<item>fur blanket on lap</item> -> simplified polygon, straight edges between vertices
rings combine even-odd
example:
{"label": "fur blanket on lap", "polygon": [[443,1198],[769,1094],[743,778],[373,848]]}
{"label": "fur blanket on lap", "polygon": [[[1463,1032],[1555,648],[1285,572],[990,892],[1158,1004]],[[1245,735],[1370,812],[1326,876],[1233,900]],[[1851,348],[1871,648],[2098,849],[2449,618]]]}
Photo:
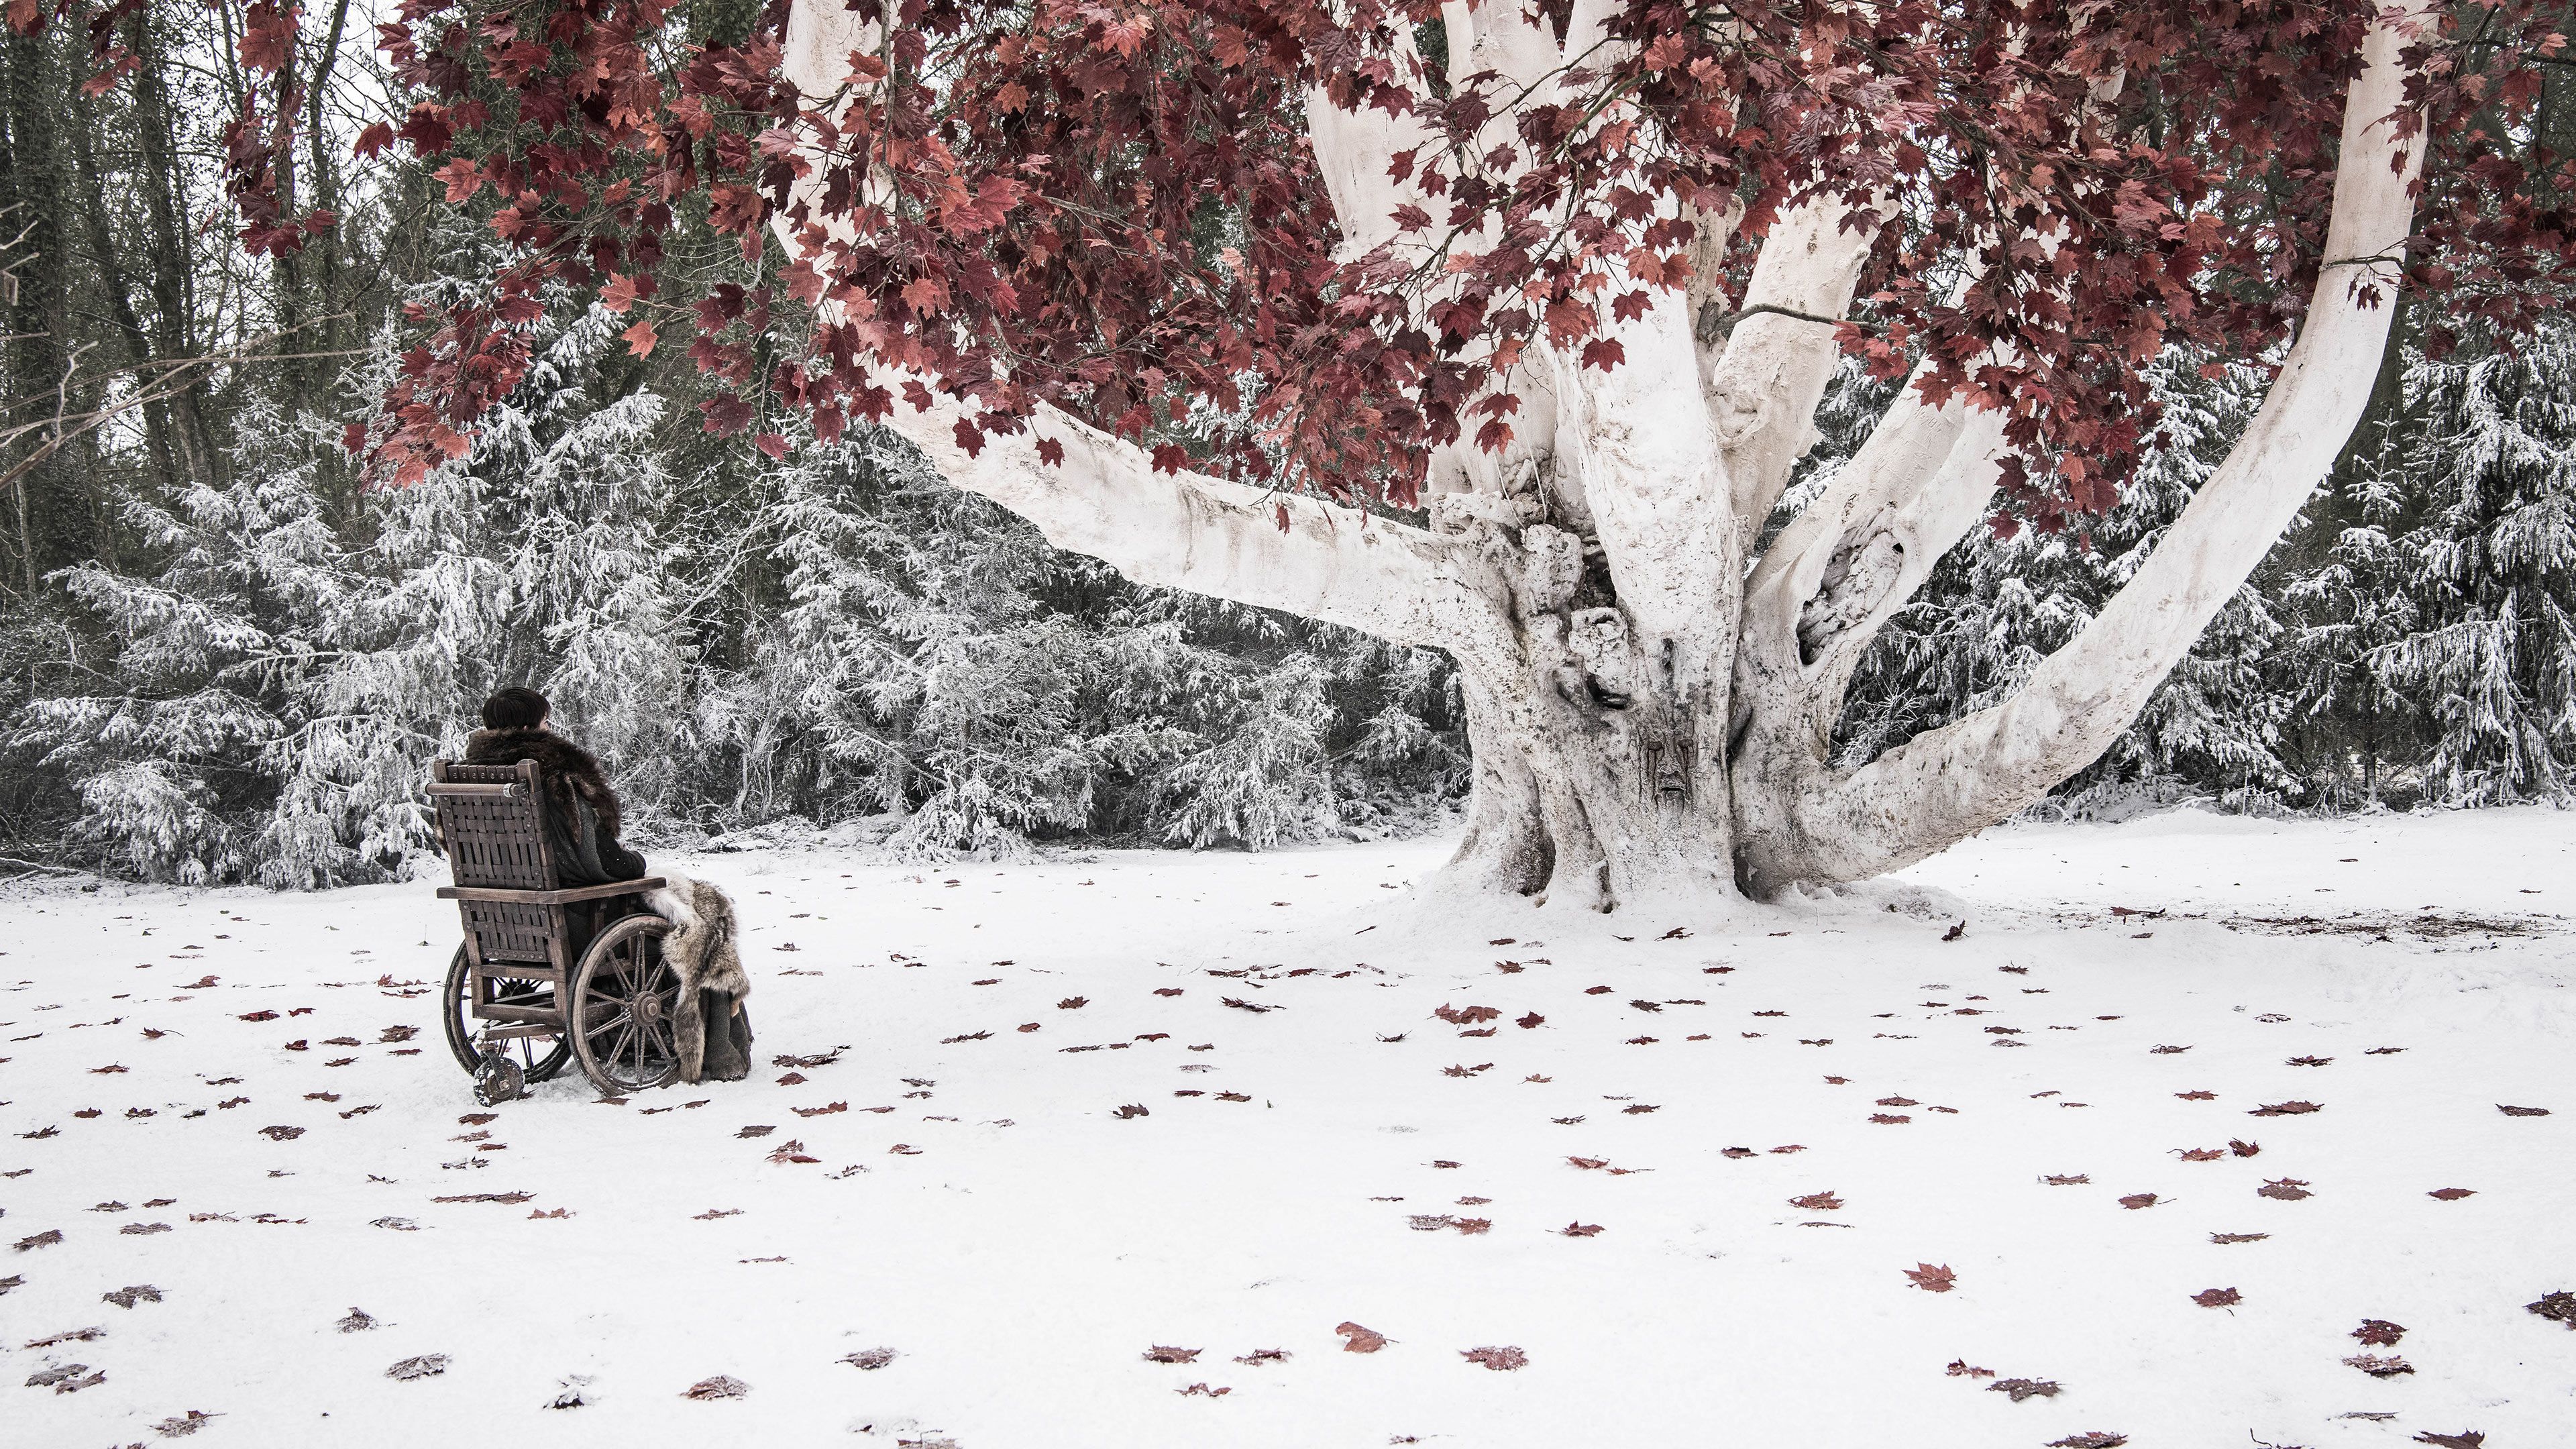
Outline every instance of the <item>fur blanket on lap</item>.
{"label": "fur blanket on lap", "polygon": [[645,905],[675,925],[662,944],[663,957],[681,976],[681,989],[674,1023],[681,1081],[740,1080],[749,1074],[751,1032],[743,1002],[751,988],[738,955],[733,902],[715,885],[664,868],[665,886],[646,895]]}

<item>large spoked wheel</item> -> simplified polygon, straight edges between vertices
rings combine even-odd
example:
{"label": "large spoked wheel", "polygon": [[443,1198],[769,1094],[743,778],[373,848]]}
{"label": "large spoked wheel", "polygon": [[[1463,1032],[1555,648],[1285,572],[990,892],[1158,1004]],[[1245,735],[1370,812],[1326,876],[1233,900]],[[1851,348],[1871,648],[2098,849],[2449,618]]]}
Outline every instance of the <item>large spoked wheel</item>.
{"label": "large spoked wheel", "polygon": [[[453,958],[446,978],[444,1023],[447,1042],[460,1066],[471,1074],[481,1065],[474,1043],[478,1025],[472,1011],[468,956],[461,945]],[[518,1063],[527,1082],[536,1083],[558,1074],[572,1057],[573,1047],[564,1036],[506,1038],[502,1045]],[[502,978],[493,982],[492,999],[496,1004],[546,1009],[555,1008],[554,985],[541,979]]]}
{"label": "large spoked wheel", "polygon": [[678,1076],[675,1021],[681,988],[678,973],[664,961],[660,946],[672,925],[659,917],[638,914],[614,922],[586,951],[578,969],[573,1001],[574,1043],[586,1075],[603,1094],[622,1095],[668,1084]]}

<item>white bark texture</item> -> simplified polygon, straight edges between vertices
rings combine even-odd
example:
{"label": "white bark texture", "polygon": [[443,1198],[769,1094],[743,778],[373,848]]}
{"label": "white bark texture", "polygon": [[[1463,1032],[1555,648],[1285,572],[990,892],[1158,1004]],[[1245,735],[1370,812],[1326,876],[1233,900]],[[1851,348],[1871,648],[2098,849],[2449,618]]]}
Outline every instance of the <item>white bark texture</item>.
{"label": "white bark texture", "polygon": [[[1769,231],[1742,297],[1725,297],[1714,269],[1613,330],[1627,362],[1606,372],[1536,347],[1521,369],[1515,443],[1499,457],[1461,446],[1435,451],[1426,529],[1190,472],[1157,473],[1144,450],[1050,408],[970,456],[954,434],[972,406],[944,398],[891,420],[952,481],[1034,522],[1056,546],[1100,557],[1136,580],[1298,613],[1452,653],[1460,667],[1477,774],[1466,835],[1449,873],[1462,887],[1518,891],[1551,906],[1605,911],[1652,896],[1770,894],[1800,880],[1847,881],[1895,869],[2012,814],[2100,755],[2260,560],[2326,472],[2366,403],[2388,326],[2395,257],[2409,232],[2417,158],[2387,122],[2403,96],[2396,29],[2374,27],[2347,105],[2325,272],[2282,376],[2238,447],[2103,614],[2008,700],[1846,773],[1827,759],[1847,683],[1869,641],[1992,504],[2006,413],[1903,395],[1838,479],[1754,561],[1754,540],[1814,435],[1813,417],[1837,353],[1833,332],[1886,215],[1825,200],[1793,207]],[[1341,112],[1313,95],[1308,129],[1348,256],[1416,246],[1387,217],[1406,202],[1442,209],[1386,173],[1390,156],[1430,140],[1413,119]],[[1538,99],[1554,94],[1570,61],[1602,47],[1603,0],[1578,0],[1564,45],[1511,4],[1445,5],[1453,74],[1491,70]],[[789,73],[819,107],[844,87],[848,53],[876,40],[830,0],[798,0],[789,29]],[[1698,215],[1701,256],[1712,261],[1739,217]],[[1493,119],[1489,152],[1513,134],[1508,109]]]}

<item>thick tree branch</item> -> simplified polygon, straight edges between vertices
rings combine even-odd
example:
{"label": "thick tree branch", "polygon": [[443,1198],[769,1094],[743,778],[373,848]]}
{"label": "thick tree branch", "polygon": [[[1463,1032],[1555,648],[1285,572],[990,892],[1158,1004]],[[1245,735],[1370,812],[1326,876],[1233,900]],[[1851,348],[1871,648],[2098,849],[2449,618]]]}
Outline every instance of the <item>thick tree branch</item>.
{"label": "thick tree branch", "polygon": [[[1451,56],[1450,73],[1460,78],[1490,70],[1525,92],[1542,85],[1565,63],[1565,52],[1535,6],[1523,0],[1481,0],[1472,4],[1450,0],[1441,7]],[[1505,138],[1510,134],[1509,108],[1497,108]]]}
{"label": "thick tree branch", "polygon": [[[1394,116],[1381,109],[1346,110],[1334,103],[1321,88],[1309,87],[1306,99],[1308,134],[1342,239],[1337,251],[1343,261],[1359,258],[1382,246],[1401,246],[1404,233],[1391,215],[1399,207],[1410,203],[1436,215],[1442,209],[1438,198],[1427,196],[1411,178],[1399,183],[1388,174],[1393,156],[1405,150],[1431,151],[1438,138],[1415,114]],[[1408,254],[1429,250],[1421,242],[1410,243]]]}
{"label": "thick tree branch", "polygon": [[1804,797],[1830,783],[1832,736],[1853,673],[1872,639],[1923,585],[1939,560],[1983,515],[1996,491],[1999,462],[2006,452],[2001,412],[1973,410],[1956,402],[1933,408],[1910,391],[1821,498],[1783,532],[1748,584],[1735,668],[1730,765],[1738,838],[1758,843],[1745,884],[1760,888],[1759,868],[1810,827],[1797,810]]}
{"label": "thick tree branch", "polygon": [[[1158,472],[1144,450],[1047,406],[1017,435],[988,435],[972,456],[955,438],[956,426],[974,410],[942,397],[925,413],[900,403],[888,424],[916,445],[948,482],[1003,506],[1036,526],[1055,547],[1099,558],[1141,585],[1182,589],[1341,624],[1400,643],[1442,643],[1445,635],[1436,623],[1445,589],[1440,577],[1450,545],[1425,530],[1310,498],[1281,494],[1192,472]],[[1042,441],[1062,446],[1062,461],[1051,465],[1039,453]]]}
{"label": "thick tree branch", "polygon": [[1871,639],[1919,590],[1939,561],[1983,516],[1999,485],[2007,412],[1976,409],[1956,393],[1936,405],[1925,402],[1919,387],[1933,370],[1928,362],[1917,369],[1853,458],[1773,542],[1748,581],[1737,676],[1739,695],[1755,713],[1739,708],[1739,729],[1749,723],[1752,769],[1773,767],[1760,756],[1773,750],[1795,755],[1795,768],[1822,768],[1850,677]]}
{"label": "thick tree branch", "polygon": [[1842,318],[1848,306],[1862,266],[1884,222],[1833,198],[1817,198],[1791,208],[1778,219],[1762,247],[1731,333],[1709,339],[1699,352],[1706,406],[1714,423],[1731,485],[1733,515],[1746,533],[1758,532],[1785,487],[1793,467],[1818,437],[1812,420],[1839,353],[1834,326],[1815,318]]}
{"label": "thick tree branch", "polygon": [[[2161,680],[2261,561],[2325,475],[2368,401],[2394,309],[2388,302],[2395,280],[2362,267],[2327,267],[2316,282],[2305,324],[2276,383],[2246,433],[2130,581],[2081,635],[2048,658],[2009,700],[1918,738],[1840,779],[1819,778],[1784,801],[1782,827],[1747,840],[1749,884],[1769,890],[1796,878],[1856,879],[1903,867],[2019,810],[2095,758],[2129,726]],[[2395,117],[2405,100],[2402,49],[2429,8],[2421,0],[2371,29],[2347,102],[2324,255],[2335,258],[2401,256],[2410,229],[2422,145],[2400,141]]]}
{"label": "thick tree branch", "polygon": [[1644,314],[1610,330],[1627,355],[1622,365],[1606,370],[1582,366],[1573,352],[1555,352],[1561,413],[1557,429],[1560,468],[1578,479],[1624,608],[1640,641],[1681,638],[1705,660],[1724,648],[1742,572],[1728,515],[1726,478],[1705,409],[1695,406],[1696,373],[1686,299],[1677,292],[1658,292]]}
{"label": "thick tree branch", "polygon": [[[1848,679],[1871,638],[1917,592],[1941,557],[1983,517],[1997,488],[2006,414],[1955,402],[1929,406],[1910,387],[1868,440],[1817,500],[1782,531],[1748,580],[1737,672],[1740,708],[1762,711],[1750,726],[1820,768]],[[1761,750],[1748,740],[1749,765],[1758,766]]]}

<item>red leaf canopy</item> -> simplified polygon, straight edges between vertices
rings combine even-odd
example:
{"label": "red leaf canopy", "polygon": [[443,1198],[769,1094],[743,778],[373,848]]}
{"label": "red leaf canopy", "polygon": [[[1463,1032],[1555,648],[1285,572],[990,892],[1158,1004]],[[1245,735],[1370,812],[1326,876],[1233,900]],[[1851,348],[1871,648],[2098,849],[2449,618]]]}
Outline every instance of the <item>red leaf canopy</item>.
{"label": "red leaf canopy", "polygon": [[[838,95],[807,95],[783,76],[789,5],[773,0],[743,37],[696,36],[666,0],[404,1],[380,40],[417,100],[398,134],[522,253],[478,298],[422,319],[374,463],[401,478],[463,448],[463,430],[520,377],[542,284],[596,284],[738,396],[706,408],[709,427],[736,432],[778,404],[802,409],[826,438],[933,385],[976,400],[978,438],[1050,404],[1153,448],[1155,462],[1408,501],[1436,446],[1506,447],[1518,378],[1549,349],[1599,369],[1623,365],[1608,329],[1694,277],[1695,217],[1742,212],[1719,266],[1736,286],[1783,209],[1820,194],[1889,210],[1842,343],[1878,373],[2010,411],[2020,504],[2043,517],[2108,506],[2158,421],[2139,369],[2169,343],[2258,358],[2292,331],[2321,266],[2349,267],[2356,288],[2387,294],[2401,278],[2437,302],[2436,350],[2466,326],[2511,334],[2565,292],[2572,263],[2562,7],[2510,4],[2441,7],[2411,50],[2421,72],[2393,126],[2429,135],[2418,242],[2404,260],[2321,255],[2344,98],[2376,0],[2125,0],[2109,3],[1613,3],[1603,39],[1540,84],[1445,66],[1431,0],[849,0],[871,31]],[[1393,160],[1410,198],[1365,229],[1397,239],[1352,256],[1308,144],[1308,91],[1345,111],[1409,118],[1426,139]],[[663,244],[682,214],[699,215],[762,264],[757,288],[664,274]],[[1564,34],[1569,0],[1539,0],[1532,12]],[[242,161],[246,217],[258,195],[256,146]]]}

